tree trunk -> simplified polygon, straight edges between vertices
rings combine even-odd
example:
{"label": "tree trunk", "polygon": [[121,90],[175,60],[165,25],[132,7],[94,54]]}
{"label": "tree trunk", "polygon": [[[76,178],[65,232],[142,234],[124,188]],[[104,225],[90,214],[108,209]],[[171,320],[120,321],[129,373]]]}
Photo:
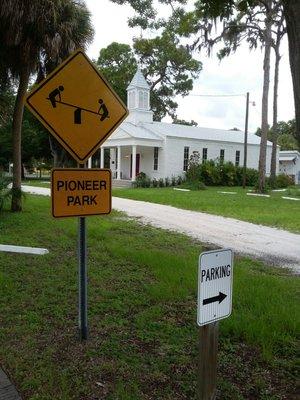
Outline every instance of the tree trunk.
{"label": "tree trunk", "polygon": [[269,128],[268,123],[268,100],[269,94],[270,72],[270,63],[271,41],[271,33],[272,19],[268,15],[266,19],[265,38],[265,48],[264,63],[263,70],[264,68],[263,86],[262,109],[262,114],[261,137],[260,149],[259,162],[259,172],[258,191],[261,193],[265,191],[266,160],[267,138]]}
{"label": "tree trunk", "polygon": [[272,139],[272,144],[271,167],[271,172],[270,174],[271,182],[275,182],[276,178],[277,156],[277,147],[278,131],[277,133],[278,127],[278,120],[277,122],[278,116],[278,93],[279,71],[279,65],[281,57],[279,51],[279,44],[275,51],[275,60],[274,83],[274,87],[273,110],[273,116]]}
{"label": "tree trunk", "polygon": [[21,135],[22,125],[24,106],[24,101],[26,93],[28,87],[30,72],[26,67],[20,72],[20,78],[19,85],[14,108],[12,127],[13,155],[13,177],[12,194],[11,211],[16,211],[14,212],[22,211],[21,184],[21,171],[22,167],[21,156]]}
{"label": "tree trunk", "polygon": [[299,0],[285,0],[283,2],[284,12],[286,20],[289,45],[289,51],[290,65],[293,83],[294,93],[295,108],[296,124],[296,137],[300,146],[300,9]]}
{"label": "tree trunk", "polygon": [[53,157],[53,167],[55,168],[64,167],[64,165],[66,162],[67,156],[66,152],[63,148],[57,141],[57,140],[50,136],[49,137],[49,141],[51,153]]}

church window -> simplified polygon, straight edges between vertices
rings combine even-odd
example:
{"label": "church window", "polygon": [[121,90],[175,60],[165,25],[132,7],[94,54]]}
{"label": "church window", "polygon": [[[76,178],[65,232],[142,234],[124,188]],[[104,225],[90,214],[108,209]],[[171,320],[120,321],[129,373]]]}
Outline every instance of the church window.
{"label": "church window", "polygon": [[136,92],[133,91],[129,92],[129,103],[128,107],[131,109],[135,108],[135,93]]}

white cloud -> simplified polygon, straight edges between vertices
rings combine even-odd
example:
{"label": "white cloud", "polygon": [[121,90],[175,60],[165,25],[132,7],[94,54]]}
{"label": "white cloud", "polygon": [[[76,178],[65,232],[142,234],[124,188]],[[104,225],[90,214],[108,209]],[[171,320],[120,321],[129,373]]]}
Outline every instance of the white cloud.
{"label": "white cloud", "polygon": [[[198,80],[194,84],[193,94],[244,94],[239,97],[222,97],[218,98],[189,96],[175,99],[179,104],[178,117],[187,120],[195,120],[201,126],[230,129],[236,127],[244,130],[245,118],[245,92],[250,91],[250,99],[256,103],[255,107],[250,106],[249,129],[254,132],[261,122],[261,107],[263,64],[263,55],[261,50],[251,51],[244,45],[234,54],[220,62],[216,56],[209,58],[202,54],[196,56],[203,62],[203,69]],[[94,41],[87,51],[89,57],[97,59],[101,48],[105,47],[114,41],[131,44],[133,36],[140,36],[140,28],[133,29],[128,27],[127,22],[133,13],[130,7],[117,5],[108,0],[86,0],[87,5],[92,14],[92,20],[95,30],[95,36]],[[283,57],[281,63],[281,68],[278,103],[278,120],[287,120],[294,117],[294,103],[291,78],[288,59],[288,48],[286,40],[282,50]],[[269,122],[272,123],[272,94],[273,76],[272,72],[270,87]]]}

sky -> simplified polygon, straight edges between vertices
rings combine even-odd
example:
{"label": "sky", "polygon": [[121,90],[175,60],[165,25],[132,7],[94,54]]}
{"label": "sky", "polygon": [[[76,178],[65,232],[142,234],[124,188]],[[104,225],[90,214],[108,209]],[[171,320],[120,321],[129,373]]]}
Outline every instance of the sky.
{"label": "sky", "polygon": [[[185,97],[177,96],[176,100],[179,105],[177,113],[179,119],[194,120],[202,127],[226,129],[236,128],[244,130],[245,125],[246,93],[250,91],[249,124],[249,130],[253,132],[261,125],[261,107],[263,68],[263,54],[261,50],[250,51],[245,45],[234,54],[220,62],[215,55],[208,57],[203,53],[193,55],[202,62],[203,69],[198,79],[194,81],[194,87],[190,95]],[[106,47],[114,41],[121,43],[132,44],[133,37],[140,36],[140,28],[129,28],[127,22],[133,14],[131,7],[117,5],[108,0],[85,0],[88,8],[92,15],[92,21],[95,31],[94,41],[87,49],[88,56],[93,59],[97,59],[101,48]],[[286,37],[281,50],[282,58],[280,65],[280,77],[278,103],[278,120],[288,120],[294,118],[294,102],[291,76],[288,57],[288,46]],[[273,77],[272,73],[270,84],[269,123],[272,124],[272,95]],[[210,97],[210,95],[226,95],[226,97]],[[165,121],[172,122],[167,117]],[[231,97],[227,95],[240,95]],[[146,33],[142,36],[147,37]]]}

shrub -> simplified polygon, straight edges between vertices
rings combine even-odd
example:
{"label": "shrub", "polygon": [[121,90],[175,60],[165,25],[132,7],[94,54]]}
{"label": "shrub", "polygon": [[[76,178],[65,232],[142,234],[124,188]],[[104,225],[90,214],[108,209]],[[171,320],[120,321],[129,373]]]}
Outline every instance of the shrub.
{"label": "shrub", "polygon": [[249,186],[253,186],[257,185],[259,174],[257,170],[249,168],[247,168],[246,171],[246,185]]}
{"label": "shrub", "polygon": [[140,172],[136,177],[135,186],[137,187],[141,187],[145,188],[146,187],[150,187],[151,180],[150,182],[150,180],[144,172]]}
{"label": "shrub", "polygon": [[152,185],[155,189],[158,185],[158,182],[156,178],[155,177],[152,181]]}
{"label": "shrub", "polygon": [[180,186],[184,181],[183,177],[179,175],[177,178],[177,185]]}
{"label": "shrub", "polygon": [[[218,161],[208,160],[201,164],[190,163],[190,167],[186,173],[186,177],[188,182],[202,182],[208,186],[215,186],[219,185],[226,186],[241,186],[243,182],[243,167],[237,167],[231,162],[222,162]],[[258,177],[258,171],[251,169],[246,169],[246,185],[251,186],[257,185]]]}
{"label": "shrub", "polygon": [[1,172],[0,173],[0,210],[2,210],[5,200],[11,196],[11,189],[8,188],[9,183],[11,183],[11,178],[10,178],[6,176]]}
{"label": "shrub", "polygon": [[294,182],[292,178],[287,175],[283,174],[280,174],[276,176],[275,180],[271,180],[271,179],[269,176],[266,180],[267,185],[268,185],[273,188],[286,188],[289,186],[295,185],[294,184]]}
{"label": "shrub", "polygon": [[216,167],[219,172],[219,179],[220,185],[229,186],[234,186],[236,182],[236,167],[231,162],[227,162],[221,163],[220,162],[216,164]]}
{"label": "shrub", "polygon": [[161,177],[158,181],[159,188],[160,187],[164,187],[164,179],[162,178]]}
{"label": "shrub", "polygon": [[168,177],[166,177],[165,180],[165,186],[168,187],[170,186],[170,181]]}
{"label": "shrub", "polygon": [[176,178],[177,177],[173,176],[171,178],[171,186],[176,186],[177,182]]}

